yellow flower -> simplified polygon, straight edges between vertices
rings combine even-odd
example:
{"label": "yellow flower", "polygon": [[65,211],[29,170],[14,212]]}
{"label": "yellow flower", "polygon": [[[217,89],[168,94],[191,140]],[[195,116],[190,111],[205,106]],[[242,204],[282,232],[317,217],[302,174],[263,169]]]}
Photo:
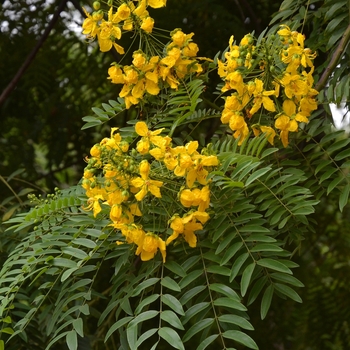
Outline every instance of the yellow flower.
{"label": "yellow flower", "polygon": [[281,78],[281,83],[284,87],[286,96],[290,99],[291,99],[295,96],[300,97],[307,94],[309,89],[307,83],[301,76],[297,74],[291,75],[290,73],[286,73],[282,79]]}
{"label": "yellow flower", "polygon": [[177,156],[177,164],[174,170],[174,174],[177,176],[183,177],[190,168],[194,163],[193,159],[191,158],[195,155],[199,153],[196,151],[198,147],[198,141],[189,141],[191,142],[187,143],[185,147],[181,146],[179,146],[173,149],[173,153],[174,151]]}
{"label": "yellow flower", "polygon": [[144,18],[143,18],[141,26],[141,30],[142,28],[145,32],[150,33],[152,32],[154,24],[154,19],[148,16]]}
{"label": "yellow flower", "polygon": [[130,6],[129,6],[125,3],[124,3],[118,7],[116,14],[120,20],[126,20],[130,15],[131,11]]}
{"label": "yellow flower", "polygon": [[148,14],[148,11],[146,11],[147,3],[147,1],[145,0],[139,0],[139,3],[137,7],[133,10],[133,14],[141,18],[142,17],[146,15],[144,14]]}
{"label": "yellow flower", "polygon": [[248,103],[250,99],[248,92],[249,91],[245,88],[246,92],[243,93],[243,96],[239,96],[237,92],[233,93],[232,95],[227,97],[225,103],[225,107],[222,113],[221,120],[222,123],[225,124],[229,123],[232,116],[233,116],[238,112],[244,109],[244,108]]}
{"label": "yellow flower", "polygon": [[222,90],[224,92],[230,89],[234,89],[237,90],[239,96],[242,96],[244,91],[245,91],[245,86],[243,81],[243,77],[241,73],[237,71],[233,71],[235,72],[229,73],[226,77],[226,84]]}
{"label": "yellow flower", "polygon": [[126,83],[131,84],[135,84],[138,82],[139,74],[137,70],[134,67],[130,66],[124,66],[123,69],[125,74],[125,78],[124,78]]}
{"label": "yellow flower", "polygon": [[260,108],[262,104],[266,110],[273,112],[276,110],[275,107],[273,100],[269,97],[267,97],[275,94],[275,90],[265,91],[264,89],[262,80],[258,79],[256,79],[248,86],[248,91],[251,91],[252,95],[254,96],[253,105],[249,112],[250,116],[254,115]]}
{"label": "yellow flower", "polygon": [[178,46],[178,47],[182,48],[186,40],[186,36],[181,29],[177,28],[171,32],[171,37],[174,45]]}
{"label": "yellow flower", "polygon": [[130,244],[134,243],[137,244],[141,244],[144,238],[145,234],[141,227],[135,224],[118,223],[120,224],[116,224],[112,225],[117,229],[120,230],[122,234],[126,237],[127,242]]}
{"label": "yellow flower", "polygon": [[152,7],[153,8],[160,8],[166,6],[166,4],[167,0],[148,0],[148,5]]}
{"label": "yellow flower", "polygon": [[150,165],[147,160],[143,160],[140,164],[139,168],[141,177],[138,177],[131,180],[131,184],[136,188],[141,190],[135,195],[136,201],[140,201],[145,197],[148,192],[150,192],[156,197],[161,199],[161,195],[160,188],[163,184],[163,182],[149,179]]}
{"label": "yellow flower", "polygon": [[274,129],[268,126],[260,126],[261,131],[264,133],[265,133],[269,143],[272,145],[274,145],[274,138],[276,135],[276,133]]}
{"label": "yellow flower", "polygon": [[291,100],[285,100],[283,103],[283,108],[284,114],[288,116],[292,119],[294,119],[299,122],[301,122],[308,123],[308,119],[304,115],[300,113],[296,113],[296,107],[295,103]]}
{"label": "yellow flower", "polygon": [[100,26],[100,31],[98,35],[98,40],[101,52],[106,52],[110,50],[113,45],[119,54],[124,54],[124,49],[114,41],[121,38],[121,30],[118,25],[119,19],[115,13],[113,16],[113,7],[110,7],[108,14],[108,21],[103,20]]}
{"label": "yellow flower", "polygon": [[83,10],[87,18],[84,21],[82,26],[83,30],[82,33],[88,36],[89,38],[94,39],[98,34],[100,31],[100,29],[97,22],[103,18],[103,16],[102,12],[96,13],[91,16],[83,7]]}
{"label": "yellow flower", "polygon": [[189,57],[195,57],[197,54],[199,50],[198,45],[192,42],[183,48],[183,55]]}
{"label": "yellow flower", "polygon": [[135,67],[139,69],[140,69],[145,65],[147,60],[146,55],[140,50],[138,50],[133,53],[133,60],[132,62]]}
{"label": "yellow flower", "polygon": [[[88,201],[88,206],[85,208],[83,209],[88,210],[93,210],[93,214],[95,218],[102,210],[99,199],[103,199],[103,197],[101,194],[97,194],[94,196],[89,198]],[[92,189],[91,191],[93,191]]]}
{"label": "yellow flower", "polygon": [[123,71],[122,70],[119,66],[115,65],[113,65],[108,69],[108,73],[109,75],[108,79],[111,79],[111,82],[115,84],[122,84],[125,82],[124,77]]}
{"label": "yellow flower", "polygon": [[315,99],[308,96],[304,96],[300,101],[299,106],[299,113],[304,116],[307,117],[309,117],[312,111],[317,110],[318,107]]}
{"label": "yellow flower", "polygon": [[135,125],[135,130],[136,132],[139,136],[148,137],[152,143],[153,139],[154,141],[154,136],[158,135],[162,132],[163,128],[154,131],[150,131],[148,128],[146,123],[141,121],[142,122],[137,122]]}
{"label": "yellow flower", "polygon": [[140,154],[144,154],[148,153],[150,147],[150,143],[151,143],[156,146],[161,147],[164,143],[165,142],[163,137],[162,136],[158,136],[163,130],[163,128],[154,131],[150,131],[147,126],[146,122],[140,121],[142,122],[137,122],[135,125],[135,129],[136,133],[140,136],[142,136],[141,140],[137,143],[137,149]]}
{"label": "yellow flower", "polygon": [[121,218],[123,213],[122,208],[123,207],[119,204],[115,204],[111,207],[110,214],[110,218],[113,222],[117,221]]}
{"label": "yellow flower", "polygon": [[142,241],[138,243],[138,247],[135,254],[138,255],[142,254],[141,255],[141,260],[143,261],[147,261],[153,258],[159,249],[161,253],[163,259],[163,263],[165,263],[166,257],[166,245],[164,241],[159,237],[156,235],[152,233],[148,232],[144,236]]}
{"label": "yellow flower", "polygon": [[190,189],[193,185],[195,181],[198,181],[201,185],[205,185],[209,182],[207,181],[208,171],[203,167],[208,166],[217,166],[218,164],[218,160],[216,156],[212,155],[213,156],[195,155],[194,166],[190,169],[188,170],[186,178],[186,184]]}
{"label": "yellow flower", "polygon": [[238,112],[234,114],[230,118],[229,122],[229,126],[232,131],[236,131],[233,135],[235,139],[239,138],[238,146],[239,144],[240,146],[247,137],[248,137],[249,131],[248,127],[242,115]]}
{"label": "yellow flower", "polygon": [[180,201],[183,206],[188,208],[192,206],[197,206],[198,208],[198,212],[203,212],[209,207],[210,199],[210,191],[208,186],[204,186],[202,189],[196,188],[191,191],[192,190],[186,189],[185,189],[180,192]]}
{"label": "yellow flower", "polygon": [[[296,132],[298,128],[298,125],[295,114],[296,107],[293,101],[289,100],[285,100],[283,104],[283,113],[277,118],[275,122],[275,126],[276,128],[281,130],[280,137],[284,147],[287,147],[289,142],[288,140],[288,136],[289,132]],[[298,120],[304,121],[303,116],[301,116],[297,118],[300,119]],[[294,118],[296,119],[291,119]]]}
{"label": "yellow flower", "polygon": [[[184,238],[191,248],[196,247],[197,242],[197,238],[194,232],[198,230],[203,230],[203,224],[205,224],[209,218],[208,213],[204,212],[194,211],[196,212],[192,212],[188,213],[182,218],[177,215],[175,215],[169,220],[170,226],[173,230],[172,235],[168,237],[166,241],[166,246],[170,243],[175,239],[181,234],[182,234]],[[201,222],[197,222],[198,219]]]}
{"label": "yellow flower", "polygon": [[186,241],[189,245],[190,247],[195,248],[197,243],[197,237],[194,232],[198,230],[204,229],[203,228],[203,226],[199,223],[194,221],[190,221],[184,225],[184,230],[183,235]]}
{"label": "yellow flower", "polygon": [[101,150],[100,145],[97,144],[93,146],[90,151],[91,156],[95,157],[99,157],[101,153]]}
{"label": "yellow flower", "polygon": [[181,191],[180,194],[179,198],[181,203],[183,206],[188,208],[192,206],[194,199],[195,198],[193,192],[189,189],[185,189]]}
{"label": "yellow flower", "polygon": [[271,145],[274,145],[274,137],[276,136],[276,132],[275,131],[272,127],[260,125],[253,125],[252,128],[253,132],[256,137],[260,135],[261,132],[265,133],[265,135],[268,141]]}
{"label": "yellow flower", "polygon": [[290,120],[290,118],[286,116],[280,116],[275,122],[275,126],[276,128],[281,130],[280,136],[284,147],[287,147],[289,142],[288,139],[288,135],[289,131],[295,132],[297,130],[298,126],[297,122],[294,120]]}

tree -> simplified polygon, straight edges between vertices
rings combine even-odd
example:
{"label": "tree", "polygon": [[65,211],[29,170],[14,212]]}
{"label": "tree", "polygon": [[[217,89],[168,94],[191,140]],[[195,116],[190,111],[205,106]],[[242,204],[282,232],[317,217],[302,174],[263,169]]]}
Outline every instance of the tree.
{"label": "tree", "polygon": [[[153,1],[131,2],[117,2],[104,7],[97,1],[83,25],[84,33],[97,40],[101,51],[109,51],[113,46],[122,55],[128,31],[141,40],[128,61],[112,64],[108,70],[109,79],[119,88],[119,98],[109,99],[85,118],[84,130],[114,122],[121,114],[127,115],[127,126],[116,125],[91,148],[82,180],[78,185],[59,191],[45,199],[32,196],[33,208],[8,221],[10,227],[4,240],[7,253],[0,275],[2,327],[0,345],[9,349],[60,348],[66,343],[69,349],[95,348],[132,349],[199,348],[263,348],[259,316],[271,331],[273,338],[266,348],[288,348],[288,340],[294,346],[314,348],[347,348],[347,307],[337,319],[343,326],[321,335],[331,340],[320,345],[317,338],[319,322],[308,323],[311,337],[290,330],[291,320],[281,321],[281,310],[288,310],[295,318],[294,325],[303,324],[315,310],[311,302],[302,312],[294,304],[301,301],[297,288],[302,286],[301,277],[307,270],[297,269],[298,264],[317,263],[325,248],[334,262],[343,263],[348,259],[340,247],[333,249],[332,227],[317,226],[315,210],[324,210],[327,196],[330,216],[343,211],[348,201],[350,187],[348,175],[349,139],[343,131],[335,130],[327,113],[329,102],[347,101],[349,85],[348,46],[350,29],[346,25],[350,10],[344,1],[325,2],[315,7],[284,1],[272,21],[270,28],[259,35],[247,34],[237,40],[229,38],[229,47],[212,60],[197,56],[196,36],[179,29],[174,29],[166,39],[154,28],[153,11],[166,11],[165,1]],[[326,306],[334,288],[341,296],[347,284],[337,287],[347,269],[340,268],[332,281],[322,281],[328,289],[320,303]],[[221,78],[216,90],[211,89],[210,82],[215,73]],[[328,277],[328,267],[312,276],[314,286],[323,272]],[[317,300],[319,289],[304,296],[309,301]],[[276,322],[281,322],[282,336],[276,333]],[[308,238],[313,238],[321,249],[314,249]],[[324,56],[318,65],[315,48]],[[319,241],[320,228],[324,228],[323,241]],[[334,226],[342,225],[340,216]],[[304,31],[310,34],[305,42]]]}

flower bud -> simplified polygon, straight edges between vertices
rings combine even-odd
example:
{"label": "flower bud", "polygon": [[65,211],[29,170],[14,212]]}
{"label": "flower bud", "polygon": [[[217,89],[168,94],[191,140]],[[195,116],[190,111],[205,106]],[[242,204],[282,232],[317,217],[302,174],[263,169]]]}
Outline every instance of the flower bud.
{"label": "flower bud", "polygon": [[94,1],[93,6],[94,10],[97,10],[95,11],[99,10],[101,5],[99,1]]}

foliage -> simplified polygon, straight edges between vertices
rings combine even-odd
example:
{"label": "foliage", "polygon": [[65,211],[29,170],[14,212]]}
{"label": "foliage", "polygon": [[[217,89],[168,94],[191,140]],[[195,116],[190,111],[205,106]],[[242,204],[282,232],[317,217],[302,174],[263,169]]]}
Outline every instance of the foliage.
{"label": "foliage", "polygon": [[[271,29],[257,38],[251,33],[236,43],[230,38],[229,47],[212,60],[197,56],[198,46],[193,42],[192,35],[176,29],[164,45],[153,28],[152,9],[164,6],[165,0],[118,2],[101,10],[99,1],[94,4],[95,12],[88,16],[82,27],[91,38],[96,38],[103,52],[115,46],[121,53],[124,48],[119,41],[128,31],[141,38],[138,50],[132,55],[132,64],[113,64],[108,72],[112,83],[123,85],[118,97],[93,108],[93,115],[84,117],[86,129],[113,122],[121,113],[129,113],[128,126],[111,129],[110,137],[105,137],[91,148],[81,183],[43,199],[31,196],[34,207],[6,222],[9,226],[4,235],[6,259],[0,272],[1,349],[71,349],[259,348],[254,332],[257,311],[262,320],[270,321],[269,310],[292,301],[300,303],[299,289],[303,284],[298,277],[297,251],[302,248],[303,239],[314,236],[317,242],[315,212],[329,194],[340,212],[345,211],[349,195],[349,140],[343,131],[335,131],[323,109],[315,111],[316,90],[313,87],[314,51],[304,47],[304,36],[293,30],[294,26],[308,24],[308,7],[297,11],[291,0],[285,1],[274,19],[288,20],[284,26]],[[204,105],[205,87],[216,69],[222,79],[212,97],[211,109]],[[230,127],[218,124],[208,142],[199,127],[219,118]],[[301,325],[314,312],[310,303],[295,323]],[[330,6],[330,22],[340,14],[327,2],[315,11],[323,11]],[[335,328],[325,336],[336,337],[338,347],[347,343]],[[331,43],[331,55],[342,47],[339,34]],[[344,80],[347,68],[341,64],[338,80],[331,78],[331,85]],[[330,291],[338,281],[322,280]],[[319,287],[305,297],[314,301]],[[223,108],[217,106],[213,96],[224,100]],[[290,335],[297,341],[304,333]],[[319,75],[324,67],[315,68]],[[340,97],[346,88],[339,88]],[[325,61],[330,66],[332,57]]]}

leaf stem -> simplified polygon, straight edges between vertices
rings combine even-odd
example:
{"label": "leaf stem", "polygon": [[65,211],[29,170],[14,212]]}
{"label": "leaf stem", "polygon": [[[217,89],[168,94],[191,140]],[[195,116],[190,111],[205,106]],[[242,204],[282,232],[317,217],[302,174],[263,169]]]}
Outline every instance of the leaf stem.
{"label": "leaf stem", "polygon": [[318,82],[315,87],[316,90],[319,91],[323,89],[325,87],[329,77],[335,69],[341,56],[345,50],[348,43],[349,43],[350,39],[350,24],[349,24],[342,37],[329,63]]}

